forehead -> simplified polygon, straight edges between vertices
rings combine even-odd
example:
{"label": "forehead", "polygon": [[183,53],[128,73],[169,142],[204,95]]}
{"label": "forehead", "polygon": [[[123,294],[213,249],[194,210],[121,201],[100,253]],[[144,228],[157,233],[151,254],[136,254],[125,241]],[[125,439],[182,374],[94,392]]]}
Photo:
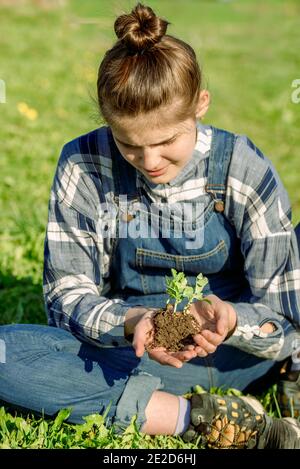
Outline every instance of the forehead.
{"label": "forehead", "polygon": [[188,130],[191,125],[190,121],[176,121],[170,117],[170,111],[164,110],[139,115],[135,117],[123,117],[119,119],[111,126],[114,136],[122,142],[136,146],[153,145],[171,138],[178,134]]}

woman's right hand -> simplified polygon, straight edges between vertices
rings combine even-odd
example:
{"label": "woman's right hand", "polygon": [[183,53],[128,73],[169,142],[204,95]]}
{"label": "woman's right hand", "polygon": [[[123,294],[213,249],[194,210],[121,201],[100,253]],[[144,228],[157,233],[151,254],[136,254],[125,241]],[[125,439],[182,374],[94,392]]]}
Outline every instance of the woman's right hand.
{"label": "woman's right hand", "polygon": [[132,344],[134,348],[137,357],[142,357],[146,350],[149,356],[149,357],[162,365],[166,365],[173,366],[180,369],[185,361],[186,362],[197,356],[196,350],[185,350],[177,352],[172,352],[168,351],[163,347],[151,348],[151,343],[153,342],[154,334],[154,330],[153,317],[157,310],[157,309],[148,308],[147,312],[143,314],[139,321],[135,325]]}

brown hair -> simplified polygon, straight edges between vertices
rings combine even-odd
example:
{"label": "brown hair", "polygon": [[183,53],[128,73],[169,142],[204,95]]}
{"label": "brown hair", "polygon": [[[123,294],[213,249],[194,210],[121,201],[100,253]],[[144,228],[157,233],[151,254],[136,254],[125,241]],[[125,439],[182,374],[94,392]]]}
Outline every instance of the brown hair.
{"label": "brown hair", "polygon": [[118,40],[111,49],[107,51],[99,67],[97,85],[98,103],[101,115],[108,124],[113,124],[118,117],[127,116],[134,116],[156,110],[162,106],[177,102],[175,114],[171,118],[179,121],[194,116],[201,86],[201,73],[194,50],[191,46],[181,40],[166,34],[167,27],[170,23],[166,20],[158,17],[150,7],[138,3],[129,14],[123,14],[116,19],[114,27]]}

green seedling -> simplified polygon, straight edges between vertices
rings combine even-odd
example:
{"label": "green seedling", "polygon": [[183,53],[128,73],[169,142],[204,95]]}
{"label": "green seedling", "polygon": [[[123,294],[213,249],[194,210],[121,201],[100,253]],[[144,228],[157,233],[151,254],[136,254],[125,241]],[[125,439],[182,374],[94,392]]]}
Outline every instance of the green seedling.
{"label": "green seedling", "polygon": [[167,305],[172,301],[170,300],[175,300],[173,307],[173,312],[175,313],[178,306],[185,297],[189,301],[182,311],[185,313],[194,299],[205,301],[212,303],[207,299],[203,298],[203,293],[202,293],[204,286],[208,283],[208,279],[201,273],[196,277],[196,284],[194,288],[188,284],[184,272],[178,272],[174,269],[171,269],[172,277],[166,277],[166,291],[169,297],[166,303]]}

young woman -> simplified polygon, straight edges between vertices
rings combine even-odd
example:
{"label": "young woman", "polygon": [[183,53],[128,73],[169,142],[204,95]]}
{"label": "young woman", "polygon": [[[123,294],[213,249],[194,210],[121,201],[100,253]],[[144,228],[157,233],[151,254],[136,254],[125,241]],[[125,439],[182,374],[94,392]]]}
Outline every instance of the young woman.
{"label": "young woman", "polygon": [[[0,327],[0,338],[6,343],[6,360],[1,366],[0,399],[14,405],[51,415],[63,407],[73,407],[69,422],[81,423],[84,415],[102,411],[110,404],[109,421],[125,427],[136,413],[140,430],[149,434],[177,434],[189,441],[201,434],[211,447],[299,447],[299,427],[295,419],[270,419],[255,398],[231,398],[205,394],[186,399],[181,396],[198,383],[208,390],[212,386],[234,387],[249,392],[274,382],[282,365],[298,345],[300,314],[299,252],[287,194],[272,164],[247,137],[199,123],[209,107],[210,95],[202,86],[201,73],[193,49],[181,40],[166,34],[169,22],[156,16],[151,8],[138,3],[131,13],[118,16],[114,27],[119,40],[106,54],[100,66],[97,85],[100,111],[107,124],[65,144],[58,162],[49,203],[49,217],[45,242],[44,291],[48,325],[9,325]],[[179,353],[159,348],[146,351],[153,328],[152,317],[157,308],[164,306],[167,298],[165,280],[171,268],[184,271],[191,285],[200,271],[208,278],[204,293],[211,303],[197,301],[192,304],[192,313],[202,326],[202,332],[194,336],[194,344]]]}

